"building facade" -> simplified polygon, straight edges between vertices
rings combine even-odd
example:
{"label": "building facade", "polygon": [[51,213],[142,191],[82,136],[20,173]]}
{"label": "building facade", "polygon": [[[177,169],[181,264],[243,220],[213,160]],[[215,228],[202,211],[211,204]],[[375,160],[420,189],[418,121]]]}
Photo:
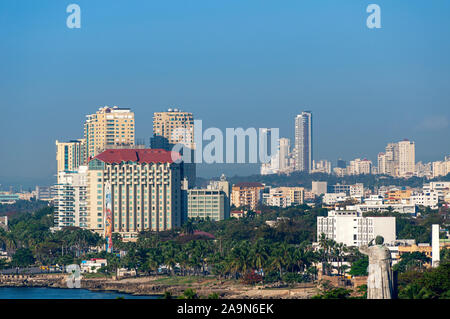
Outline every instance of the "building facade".
{"label": "building facade", "polygon": [[264,184],[259,183],[255,183],[240,183],[233,185],[232,189],[231,198],[231,204],[237,207],[248,207],[253,210],[258,206],[261,201],[262,197],[262,192],[264,188]]}
{"label": "building facade", "polygon": [[317,234],[318,240],[323,232],[328,239],[332,239],[338,243],[342,243],[348,246],[357,246],[366,245],[378,235],[383,237],[386,244],[394,242],[396,238],[396,228],[395,217],[362,217],[362,215],[355,211],[337,210],[339,211],[330,211],[327,217],[317,217]]}
{"label": "building facade", "polygon": [[77,170],[72,172],[66,171],[62,171],[58,173],[58,182],[54,187],[56,194],[54,201],[54,228],[59,229],[70,226],[83,228],[87,228],[87,220],[88,216],[87,211],[87,166],[80,166]]}
{"label": "building facade", "polygon": [[86,163],[89,158],[92,158],[107,149],[118,148],[133,148],[135,144],[135,117],[133,112],[128,108],[120,108],[116,106],[112,107],[104,106],[106,107],[101,108],[94,114],[87,115],[84,127],[84,137],[86,145]]}
{"label": "building facade", "polygon": [[296,116],[295,121],[295,171],[301,171],[310,172],[312,169],[313,153],[312,120],[312,112],[306,111]]}
{"label": "building facade", "polygon": [[[112,233],[118,233],[125,239],[135,238],[138,232],[146,230],[159,231],[169,230],[182,225],[183,216],[181,184],[183,180],[181,156],[177,153],[159,149],[111,149],[101,153],[89,161],[87,194],[88,192],[88,228],[103,235],[106,231],[105,208],[109,203],[112,216]],[[105,202],[108,198],[110,203]]]}
{"label": "building facade", "polygon": [[155,112],[153,118],[153,133],[154,137],[151,143],[151,148],[161,148],[166,149],[172,145],[179,143],[191,149],[195,149],[194,134],[194,121],[193,114],[189,112],[184,112],[177,109],[170,109],[165,112]]}
{"label": "building facade", "polygon": [[80,139],[78,140],[74,140],[67,142],[62,142],[56,141],[56,152],[57,168],[57,172],[70,171],[76,171],[80,165],[84,165],[86,158],[85,154],[85,150],[86,144],[84,139]]}

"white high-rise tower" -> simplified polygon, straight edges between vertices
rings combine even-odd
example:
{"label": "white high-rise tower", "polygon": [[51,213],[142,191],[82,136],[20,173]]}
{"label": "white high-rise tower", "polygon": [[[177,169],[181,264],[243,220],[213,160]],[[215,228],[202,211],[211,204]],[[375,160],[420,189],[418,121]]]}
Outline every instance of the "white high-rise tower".
{"label": "white high-rise tower", "polygon": [[301,171],[310,172],[312,168],[313,153],[312,152],[312,112],[306,111],[296,116],[295,121],[295,171]]}

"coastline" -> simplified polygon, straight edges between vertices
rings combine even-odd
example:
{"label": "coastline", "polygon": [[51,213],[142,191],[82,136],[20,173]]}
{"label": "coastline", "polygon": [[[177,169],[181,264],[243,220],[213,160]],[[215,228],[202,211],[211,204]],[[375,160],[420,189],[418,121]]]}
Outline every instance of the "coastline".
{"label": "coastline", "polygon": [[[138,277],[118,279],[108,278],[81,278],[81,288],[93,291],[115,292],[139,296],[161,296],[166,292],[170,292],[172,296],[182,295],[183,291],[190,288],[196,291],[199,296],[208,296],[214,293],[224,299],[307,299],[318,292],[315,284],[301,284],[291,287],[275,288],[256,286],[248,286],[232,281],[222,281],[210,278],[197,278],[194,280],[176,284],[166,283],[175,278],[156,276],[149,276],[145,277]],[[67,282],[68,274],[39,274],[41,275],[27,276],[28,275],[0,277],[0,287],[36,287],[49,288],[72,289],[67,286]]]}

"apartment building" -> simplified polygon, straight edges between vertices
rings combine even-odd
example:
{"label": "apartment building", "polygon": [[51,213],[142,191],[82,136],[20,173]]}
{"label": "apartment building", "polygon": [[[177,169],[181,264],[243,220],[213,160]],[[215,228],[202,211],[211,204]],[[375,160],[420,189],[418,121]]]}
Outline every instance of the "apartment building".
{"label": "apartment building", "polygon": [[57,168],[57,172],[70,171],[77,171],[78,167],[84,164],[86,159],[85,152],[86,144],[84,139],[80,139],[76,140],[72,140],[68,142],[60,142],[56,139],[56,152]]}
{"label": "apartment building", "polygon": [[260,202],[262,198],[262,192],[264,188],[264,184],[252,182],[248,182],[246,183],[240,183],[233,185],[232,189],[231,198],[231,203],[236,207],[242,207],[246,206],[253,210],[257,207]]}
{"label": "apartment building", "polygon": [[87,228],[87,178],[88,166],[81,166],[75,171],[62,171],[58,173],[58,182],[54,187],[56,194],[54,201],[54,225],[55,229],[61,229],[65,227],[71,226],[83,228]]}
{"label": "apartment building", "polygon": [[84,137],[86,145],[86,150],[85,155],[87,160],[94,157],[105,150],[115,148],[132,148],[135,144],[135,114],[128,108],[120,108],[116,106],[112,107],[104,106],[106,107],[101,108],[94,114],[87,115],[84,127]]}
{"label": "apartment building", "polygon": [[396,228],[395,217],[363,217],[359,212],[348,210],[338,210],[328,212],[328,217],[317,217],[317,233],[318,241],[322,233],[325,234],[328,239],[332,239],[338,243],[342,243],[348,246],[357,246],[366,245],[377,236],[382,236],[386,244],[393,243],[396,239]]}
{"label": "apartment building", "polygon": [[399,169],[398,171],[400,177],[409,177],[414,175],[415,171],[415,143],[406,139],[398,143],[399,157],[399,161],[398,165]]}
{"label": "apartment building", "polygon": [[182,168],[183,170],[183,174],[186,178],[188,183],[186,187],[190,188],[195,186],[196,178],[196,166],[194,156],[195,156],[194,123],[193,113],[188,112],[184,112],[178,109],[168,109],[168,112],[155,112],[153,118],[153,136],[150,141],[151,147],[153,149],[164,149],[170,151],[174,150],[173,148],[177,143],[183,147],[175,151],[179,152],[182,156],[184,164]]}
{"label": "apartment building", "polygon": [[[189,112],[184,112],[176,108],[174,109],[169,109],[165,112],[155,112],[153,118],[153,134],[156,139],[152,139],[151,148],[165,148],[161,146],[173,144],[174,145],[178,143],[182,144],[191,149],[195,149],[194,134],[194,121],[193,114]],[[155,145],[159,141],[165,141],[166,144],[162,145]],[[159,139],[156,137],[163,137],[164,139]]]}
{"label": "apartment building", "polygon": [[[99,154],[89,161],[87,190],[88,196],[88,228],[101,234],[106,234],[106,225],[111,228],[107,232],[118,233],[126,240],[135,238],[138,232],[146,230],[159,231],[169,230],[181,225],[183,218],[181,183],[183,179],[182,170],[183,163],[178,160],[182,157],[177,153],[159,149],[110,149]],[[108,213],[111,220],[107,222]]]}

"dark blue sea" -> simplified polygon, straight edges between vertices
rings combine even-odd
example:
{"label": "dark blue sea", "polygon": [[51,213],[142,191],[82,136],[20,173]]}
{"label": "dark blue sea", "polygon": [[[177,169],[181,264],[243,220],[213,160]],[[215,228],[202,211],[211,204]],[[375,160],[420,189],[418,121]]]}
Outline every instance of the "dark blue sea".
{"label": "dark blue sea", "polygon": [[157,296],[136,296],[128,294],[113,292],[90,291],[85,289],[77,289],[41,288],[24,287],[14,288],[8,288],[0,287],[0,299],[118,299],[116,298],[125,299],[157,299]]}

